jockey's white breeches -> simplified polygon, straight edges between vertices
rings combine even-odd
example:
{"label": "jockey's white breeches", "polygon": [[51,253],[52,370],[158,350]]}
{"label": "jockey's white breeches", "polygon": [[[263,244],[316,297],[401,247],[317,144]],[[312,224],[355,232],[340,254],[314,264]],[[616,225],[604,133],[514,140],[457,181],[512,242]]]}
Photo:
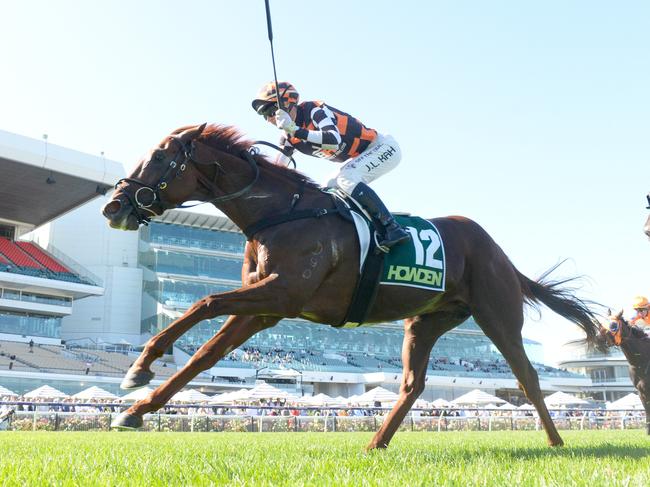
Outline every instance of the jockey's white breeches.
{"label": "jockey's white breeches", "polygon": [[337,188],[350,195],[358,183],[362,182],[368,184],[395,168],[401,162],[401,150],[398,144],[391,135],[386,135],[378,134],[376,139],[372,142],[364,152],[357,156],[346,161],[329,180],[326,186],[329,188]]}

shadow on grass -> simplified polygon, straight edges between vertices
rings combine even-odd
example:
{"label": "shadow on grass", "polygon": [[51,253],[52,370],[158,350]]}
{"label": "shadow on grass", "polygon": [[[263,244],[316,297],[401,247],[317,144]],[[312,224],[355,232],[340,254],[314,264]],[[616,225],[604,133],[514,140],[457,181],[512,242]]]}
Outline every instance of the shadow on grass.
{"label": "shadow on grass", "polygon": [[518,447],[507,449],[499,449],[501,454],[516,459],[560,458],[564,457],[569,458],[583,457],[584,458],[601,458],[614,457],[628,459],[634,458],[635,459],[650,457],[650,444],[646,447],[623,445],[611,444],[609,445],[577,446],[571,446],[538,448]]}
{"label": "shadow on grass", "polygon": [[[430,461],[437,462],[447,459],[470,462],[481,458],[490,457],[506,460],[520,461],[545,459],[554,460],[565,458],[574,460],[579,459],[601,459],[610,458],[626,460],[650,459],[650,441],[647,447],[643,446],[616,444],[602,444],[556,447],[511,447],[495,446],[480,448],[444,448],[413,452],[408,453],[414,455],[424,462]],[[385,454],[386,450],[375,450],[367,453],[377,455]]]}

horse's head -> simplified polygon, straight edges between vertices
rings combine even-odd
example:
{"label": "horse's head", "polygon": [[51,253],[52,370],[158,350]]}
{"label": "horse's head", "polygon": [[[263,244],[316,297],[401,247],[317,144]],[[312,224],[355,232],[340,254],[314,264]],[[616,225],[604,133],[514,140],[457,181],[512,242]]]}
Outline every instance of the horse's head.
{"label": "horse's head", "polygon": [[624,318],[622,309],[617,315],[612,314],[610,310],[608,310],[608,320],[606,325],[601,325],[599,340],[607,347],[616,346],[620,346],[624,339],[630,335],[630,326]]}
{"label": "horse's head", "polygon": [[102,213],[108,219],[110,227],[126,230],[137,230],[140,224],[148,222],[152,216],[162,215],[167,209],[173,208],[191,199],[200,199],[201,195],[196,194],[198,184],[201,174],[192,162],[192,143],[201,133],[205,127],[205,124],[178,130],[166,137],[143,158],[131,174],[117,182],[111,201],[104,206]]}

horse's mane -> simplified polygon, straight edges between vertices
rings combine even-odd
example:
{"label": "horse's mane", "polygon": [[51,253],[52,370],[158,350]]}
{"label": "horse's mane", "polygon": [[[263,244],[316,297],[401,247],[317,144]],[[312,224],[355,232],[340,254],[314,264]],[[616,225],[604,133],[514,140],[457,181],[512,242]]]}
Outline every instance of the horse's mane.
{"label": "horse's mane", "polygon": [[[236,127],[232,126],[212,124],[208,124],[197,139],[202,142],[216,149],[235,155],[239,157],[241,153],[250,149],[254,142],[246,138]],[[299,184],[318,190],[320,190],[320,186],[308,177],[300,172],[287,167],[277,165],[271,162],[268,158],[261,154],[253,155],[255,160],[261,167],[265,167],[279,175]],[[190,127],[183,127],[174,132],[179,133]]]}

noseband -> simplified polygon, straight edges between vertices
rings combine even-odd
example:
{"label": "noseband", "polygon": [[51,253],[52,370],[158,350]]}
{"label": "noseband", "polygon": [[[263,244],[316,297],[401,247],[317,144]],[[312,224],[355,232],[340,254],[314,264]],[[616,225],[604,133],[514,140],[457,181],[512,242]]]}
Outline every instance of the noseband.
{"label": "noseband", "polygon": [[[158,201],[164,210],[170,208],[164,202],[161,191],[163,191],[168,187],[168,183],[181,176],[190,162],[196,165],[216,165],[220,168],[219,162],[215,160],[204,164],[194,159],[192,155],[192,148],[188,148],[186,144],[178,137],[172,136],[172,140],[178,143],[180,147],[170,162],[167,168],[154,187],[136,178],[121,178],[115,185],[116,190],[124,182],[132,183],[140,186],[132,196],[128,191],[123,191],[132,207],[134,215],[139,224],[148,225],[152,217],[160,215],[150,208]],[[243,151],[242,156],[251,166],[254,172],[253,180],[240,190],[214,198],[203,203],[216,203],[237,198],[248,192],[257,181],[259,177],[259,169],[251,151]],[[214,182],[209,180],[199,171],[199,177],[202,183],[213,193],[216,189],[216,175]],[[148,191],[151,195],[151,200],[149,203],[141,201]],[[190,208],[198,205],[174,205],[175,208]]]}

